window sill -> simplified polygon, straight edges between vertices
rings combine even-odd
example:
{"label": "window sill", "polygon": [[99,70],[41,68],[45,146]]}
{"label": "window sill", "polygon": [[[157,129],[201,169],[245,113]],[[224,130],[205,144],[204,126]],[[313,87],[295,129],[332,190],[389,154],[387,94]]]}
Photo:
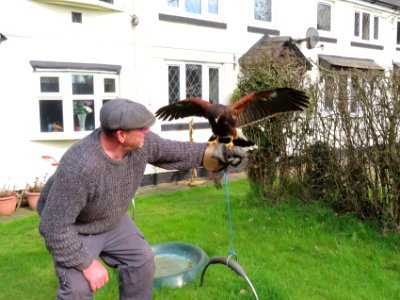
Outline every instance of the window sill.
{"label": "window sill", "polygon": [[275,29],[265,28],[267,27],[253,26],[249,26],[251,25],[247,26],[247,32],[254,33],[266,34],[269,35],[280,36],[280,31]]}
{"label": "window sill", "polygon": [[79,140],[90,134],[93,131],[85,131],[81,132],[74,132],[70,133],[60,132],[48,132],[35,134],[31,136],[30,140],[33,141],[60,141],[75,140]]}
{"label": "window sill", "polygon": [[323,42],[337,44],[338,41],[337,38],[326,36],[319,36],[319,42]]}
{"label": "window sill", "polygon": [[[174,131],[189,130],[189,124],[187,123],[169,123],[167,124],[161,124],[161,131]],[[207,122],[197,122],[192,125],[193,127],[193,129],[209,129],[211,128],[209,123]]]}
{"label": "window sill", "polygon": [[355,41],[351,41],[351,46],[354,47],[366,48],[371,49],[380,50],[384,50],[384,46],[380,45],[374,44],[371,42],[365,41],[361,42]]}
{"label": "window sill", "polygon": [[227,24],[222,22],[214,21],[212,21],[200,18],[200,19],[196,18],[167,14],[159,13],[159,20],[162,21],[177,23],[192,25],[200,26],[205,27],[209,27],[219,29],[227,29]]}
{"label": "window sill", "polygon": [[122,8],[118,8],[115,4],[111,4],[97,0],[34,0],[34,1],[52,4],[65,6],[74,7],[84,8],[89,9],[107,11],[118,11],[122,12],[123,10]]}

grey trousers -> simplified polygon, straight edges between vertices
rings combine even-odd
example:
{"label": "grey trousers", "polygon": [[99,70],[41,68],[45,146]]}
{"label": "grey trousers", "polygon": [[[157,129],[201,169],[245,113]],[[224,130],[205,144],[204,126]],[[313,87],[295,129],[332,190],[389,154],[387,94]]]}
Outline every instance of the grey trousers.
{"label": "grey trousers", "polygon": [[[123,219],[118,227],[105,233],[94,235],[80,235],[84,244],[95,257],[99,257],[110,267],[117,268],[118,272],[119,286],[119,300],[152,300],[153,279],[155,267],[153,253],[147,242],[130,217],[127,214]],[[93,294],[87,281],[81,272],[73,268],[66,268],[55,262],[55,267],[56,273],[59,279],[59,287],[57,295],[57,299],[62,300],[89,300],[93,299]]]}

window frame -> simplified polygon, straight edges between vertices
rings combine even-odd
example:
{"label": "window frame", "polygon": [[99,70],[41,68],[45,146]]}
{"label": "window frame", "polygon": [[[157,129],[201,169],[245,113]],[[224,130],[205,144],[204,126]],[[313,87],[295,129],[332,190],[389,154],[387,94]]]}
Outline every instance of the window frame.
{"label": "window frame", "polygon": [[[317,19],[316,26],[317,30],[324,33],[325,34],[332,34],[333,30],[333,21],[332,23],[333,15],[333,3],[325,1],[318,1],[317,4]],[[321,5],[329,6],[330,10],[330,25],[329,23],[330,30],[320,29],[318,29],[318,6]]]}
{"label": "window frame", "polygon": [[[52,71],[48,70],[36,70],[33,75],[34,79],[35,96],[32,102],[32,109],[35,113],[32,119],[31,136],[31,140],[72,140],[79,139],[89,134],[96,128],[100,126],[99,117],[99,113],[104,100],[113,99],[119,97],[119,92],[120,78],[119,74],[113,72],[81,70],[56,70]],[[41,131],[40,100],[62,101],[63,132],[49,132]],[[94,128],[93,130],[75,131],[74,126],[73,100],[94,100]],[[72,75],[86,75],[93,76],[93,85],[94,87],[93,94],[73,94],[72,81]],[[59,92],[41,92],[41,77],[58,77],[59,85]],[[115,79],[115,92],[104,92],[104,81],[107,77]]]}
{"label": "window frame", "polygon": [[[340,104],[344,102],[345,108],[351,117],[358,117],[362,115],[361,102],[359,92],[355,87],[356,84],[361,86],[366,92],[369,84],[363,76],[358,76],[350,72],[348,73],[337,74],[321,73],[319,83],[323,91],[321,101],[322,106],[322,111],[328,115],[339,109]],[[334,87],[333,91],[328,89]],[[327,82],[328,79],[333,82]],[[332,97],[331,99],[327,99],[327,97]]]}
{"label": "window frame", "polygon": [[168,5],[168,0],[163,0],[164,2],[165,10],[176,15],[184,16],[193,18],[206,19],[218,20],[222,20],[221,8],[222,6],[221,2],[226,0],[218,0],[217,6],[218,13],[210,13],[208,10],[208,1],[212,1],[210,0],[200,0],[201,2],[201,12],[199,13],[195,13],[186,11],[185,5],[187,0],[179,0],[179,2],[178,6],[172,6]]}
{"label": "window frame", "polygon": [[260,20],[256,20],[254,15],[255,7],[255,0],[252,0],[252,5],[249,5],[250,10],[249,13],[249,17],[250,23],[251,25],[256,27],[267,28],[276,29],[276,20],[275,22],[276,16],[275,18],[276,12],[276,1],[274,0],[270,0],[271,2],[271,20],[269,21]]}
{"label": "window frame", "polygon": [[[353,12],[353,19],[352,38],[360,42],[367,43],[375,43],[380,42],[381,37],[380,36],[380,28],[382,25],[382,18],[380,14],[373,12],[356,8]],[[369,26],[368,30],[369,38],[367,39],[363,38],[363,23],[364,15],[369,15]],[[358,27],[358,36],[355,31],[356,28],[356,14],[359,14]],[[378,21],[378,27],[376,33],[375,26],[375,22],[376,18]],[[376,37],[377,34],[377,39]]]}
{"label": "window frame", "polygon": [[166,97],[166,101],[161,105],[166,105],[170,104],[169,99],[169,73],[168,71],[170,66],[175,66],[179,67],[179,100],[182,100],[186,98],[186,65],[192,64],[195,65],[201,65],[201,89],[202,99],[208,101],[209,99],[209,90],[210,86],[209,81],[209,69],[218,69],[218,103],[220,103],[222,98],[221,96],[223,91],[222,80],[223,74],[223,64],[219,64],[203,62],[191,61],[178,61],[170,60],[165,62],[165,69],[166,87],[165,91]]}

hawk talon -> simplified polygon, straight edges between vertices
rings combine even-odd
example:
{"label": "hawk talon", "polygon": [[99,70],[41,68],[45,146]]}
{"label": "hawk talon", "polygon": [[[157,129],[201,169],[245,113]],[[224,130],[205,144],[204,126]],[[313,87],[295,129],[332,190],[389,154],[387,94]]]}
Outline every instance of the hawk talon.
{"label": "hawk talon", "polygon": [[227,142],[226,146],[228,149],[232,149],[234,147],[234,143],[233,139],[228,143]]}

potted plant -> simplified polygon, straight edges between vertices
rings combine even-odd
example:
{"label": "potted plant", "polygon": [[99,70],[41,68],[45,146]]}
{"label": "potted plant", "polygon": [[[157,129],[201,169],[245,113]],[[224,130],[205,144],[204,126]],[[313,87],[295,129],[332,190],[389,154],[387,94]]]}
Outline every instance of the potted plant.
{"label": "potted plant", "polygon": [[27,183],[25,188],[24,195],[28,202],[29,207],[33,210],[36,210],[37,203],[39,199],[40,195],[41,192],[47,180],[47,173],[43,178],[42,180],[39,180],[39,177],[36,177],[33,183],[34,184],[31,184]]}
{"label": "potted plant", "polygon": [[16,209],[17,203],[17,194],[15,190],[16,189],[12,189],[7,186],[3,186],[3,188],[0,188],[0,215],[10,215],[14,213]]}

